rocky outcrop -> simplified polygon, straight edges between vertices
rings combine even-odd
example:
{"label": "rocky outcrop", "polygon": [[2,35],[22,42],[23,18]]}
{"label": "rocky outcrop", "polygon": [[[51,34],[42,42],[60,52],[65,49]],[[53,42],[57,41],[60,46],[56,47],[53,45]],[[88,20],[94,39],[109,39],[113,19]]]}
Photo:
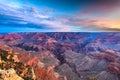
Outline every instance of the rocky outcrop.
{"label": "rocky outcrop", "polygon": [[50,58],[49,53],[49,51],[46,55],[45,53],[46,56],[43,57],[43,55],[41,55],[42,59],[46,60],[42,62],[37,58],[39,57],[32,57],[31,55],[25,54],[18,54],[10,53],[6,51],[2,50],[0,50],[0,68],[1,68],[0,72],[2,80],[67,80],[64,75],[62,78],[59,74],[60,73],[55,72],[54,69],[59,63],[59,60],[56,64],[55,60],[56,61],[58,60],[55,58],[53,58],[52,54]]}
{"label": "rocky outcrop", "polygon": [[25,80],[21,77],[17,75],[19,74],[16,74],[16,71],[12,68],[11,69],[5,70],[0,70],[0,80]]}
{"label": "rocky outcrop", "polygon": [[99,80],[119,80],[119,79],[116,75],[112,74],[111,73],[106,71],[103,71],[101,72],[95,77]]}
{"label": "rocky outcrop", "polygon": [[23,37],[19,34],[15,33],[12,33],[5,35],[1,37],[0,38],[1,40],[6,41],[13,41],[18,39],[22,39]]}
{"label": "rocky outcrop", "polygon": [[3,76],[3,80],[17,80],[13,78],[19,77],[16,79],[21,80],[29,80],[27,79],[31,80],[35,80],[35,77],[32,76],[34,76],[33,73],[35,72],[32,71],[32,67],[31,67],[20,62],[19,61],[18,57],[16,56],[18,55],[16,55],[12,53],[12,54],[6,51],[2,50],[0,50],[0,63],[1,73],[4,73],[2,74]]}
{"label": "rocky outcrop", "polygon": [[59,74],[60,72],[61,77],[66,76],[66,79],[69,80],[80,80],[79,76],[74,72],[72,70],[69,66],[68,64],[62,64],[62,65],[56,68],[56,70]]}
{"label": "rocky outcrop", "polygon": [[120,63],[114,62],[113,62],[109,64],[109,69],[112,73],[116,73],[115,74],[120,76]]}

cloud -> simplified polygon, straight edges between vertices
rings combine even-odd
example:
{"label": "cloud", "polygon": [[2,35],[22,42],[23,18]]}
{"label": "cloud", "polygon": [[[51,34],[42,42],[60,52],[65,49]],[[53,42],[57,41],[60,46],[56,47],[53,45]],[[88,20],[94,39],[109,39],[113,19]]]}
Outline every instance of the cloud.
{"label": "cloud", "polygon": [[[99,16],[95,17],[97,16],[93,17],[95,16],[89,17],[84,17],[78,16],[76,13],[76,16],[64,17],[62,18],[64,19],[60,19],[62,23],[66,24],[73,27],[72,28],[72,29],[78,31],[83,31],[81,30],[86,31],[120,31],[120,19],[116,19],[115,17],[115,19],[111,18],[110,19],[108,15],[107,17],[101,16]],[[85,15],[88,16],[90,15]]]}
{"label": "cloud", "polygon": [[25,27],[37,29],[46,29],[47,32],[47,29],[52,31],[53,28],[53,31],[70,31],[70,30],[69,26],[62,23],[60,22],[62,21],[59,21],[53,18],[53,16],[52,16],[48,13],[54,12],[56,11],[52,11],[52,9],[45,8],[44,11],[41,12],[38,8],[34,6],[35,7],[31,6],[27,6],[23,8],[19,7],[21,8],[11,7],[10,5],[6,4],[4,4],[0,3],[1,4],[0,7],[0,18],[1,16],[0,21],[1,21],[0,24],[2,26],[11,26],[11,30],[13,26],[16,27]]}
{"label": "cloud", "polygon": [[[5,3],[0,1],[0,27],[3,26],[10,26],[12,31],[13,26],[14,27],[18,27],[21,28],[26,27],[24,28],[29,28],[41,30],[41,29],[43,30],[50,31],[48,30],[55,31],[63,32],[72,31],[109,31],[119,31],[120,29],[120,18],[118,13],[119,9],[119,0],[91,0],[91,3],[90,0],[85,0],[82,2],[82,0],[75,0],[76,3],[78,1],[77,5],[82,3],[87,4],[82,8],[82,12],[80,8],[76,11],[78,12],[77,14],[75,10],[74,12],[73,10],[71,14],[68,14],[71,12],[64,13],[66,12],[57,12],[56,10],[46,7],[38,7],[36,6],[23,4],[17,3],[18,5],[11,3]],[[67,2],[70,0],[66,0]],[[71,9],[73,8],[69,6]],[[13,5],[15,6],[12,6]],[[114,18],[115,17],[117,18]]]}
{"label": "cloud", "polygon": [[[82,9],[82,12],[81,10],[76,13],[74,13],[74,15],[68,17],[67,15],[67,17],[63,16],[63,22],[71,26],[73,27],[71,28],[73,28],[78,31],[78,30],[80,31],[82,30],[87,31],[85,30],[96,31],[120,31],[120,15],[119,17],[120,0],[98,0],[98,3],[97,0],[93,0],[90,5],[86,6]],[[78,29],[82,29],[80,30]]]}
{"label": "cloud", "polygon": [[100,14],[107,14],[112,12],[118,8],[120,7],[120,0],[98,0],[98,2],[93,3],[90,5],[86,6],[83,10],[83,14],[92,14],[90,13],[95,14],[97,14],[95,13]]}
{"label": "cloud", "polygon": [[120,29],[120,20],[103,20],[97,19],[99,20],[86,20],[88,21],[85,20],[81,22],[76,22],[73,24],[85,26],[87,28],[93,28],[94,30],[94,28],[98,30],[99,31],[104,30],[105,31],[112,30],[116,31],[114,30],[119,31]]}

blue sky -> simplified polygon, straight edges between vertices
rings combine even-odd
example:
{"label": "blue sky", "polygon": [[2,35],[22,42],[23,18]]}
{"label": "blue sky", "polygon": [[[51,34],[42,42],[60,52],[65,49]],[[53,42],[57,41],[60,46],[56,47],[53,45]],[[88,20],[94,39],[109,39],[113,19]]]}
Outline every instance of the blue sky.
{"label": "blue sky", "polygon": [[93,32],[93,31],[97,32],[102,31],[120,31],[120,8],[120,4],[119,0],[0,0],[0,32]]}

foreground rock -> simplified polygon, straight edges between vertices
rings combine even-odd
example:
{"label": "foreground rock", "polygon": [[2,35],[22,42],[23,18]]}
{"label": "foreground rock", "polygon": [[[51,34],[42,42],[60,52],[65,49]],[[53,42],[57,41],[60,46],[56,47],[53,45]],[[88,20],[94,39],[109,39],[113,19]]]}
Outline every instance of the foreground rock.
{"label": "foreground rock", "polygon": [[[0,50],[0,63],[1,73],[4,73],[1,75],[1,77],[2,75],[4,79],[2,80],[6,79],[4,78],[8,78],[8,80],[14,80],[14,78],[19,77],[21,77],[21,79],[19,78],[21,80],[22,80],[22,78],[25,80],[35,80],[35,78],[33,74],[35,73],[33,72],[32,67],[31,67],[20,62],[19,61],[17,57],[17,55],[13,54],[3,50]],[[15,75],[13,78],[14,73]],[[6,76],[3,76],[5,74]]]}
{"label": "foreground rock", "polygon": [[24,79],[17,75],[15,70],[12,68],[11,69],[5,70],[0,70],[0,75],[1,73],[0,80],[24,80]]}

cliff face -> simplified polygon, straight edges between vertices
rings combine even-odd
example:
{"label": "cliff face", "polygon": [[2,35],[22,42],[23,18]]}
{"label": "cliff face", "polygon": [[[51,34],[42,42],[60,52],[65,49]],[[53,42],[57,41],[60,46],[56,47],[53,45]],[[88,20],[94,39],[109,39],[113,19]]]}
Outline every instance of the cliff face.
{"label": "cliff face", "polygon": [[[13,72],[15,72],[10,75],[14,74],[21,79],[28,80],[119,80],[120,78],[120,48],[119,50],[120,44],[120,34],[118,33],[14,33],[7,34],[1,35],[0,36],[0,52],[1,50],[0,56],[1,58],[0,63],[0,67],[1,73],[6,74],[8,75],[7,71]],[[3,78],[7,77],[8,76],[4,76]]]}
{"label": "cliff face", "polygon": [[15,70],[12,68],[11,69],[5,70],[0,70],[0,75],[1,73],[0,80],[24,80],[24,79],[17,75]]}
{"label": "cliff face", "polygon": [[36,79],[32,76],[35,76],[31,74],[33,74],[32,69],[32,67],[26,65],[18,61],[20,60],[18,59],[17,55],[13,54],[3,50],[0,50],[0,64],[1,72],[0,70],[1,76],[2,78],[3,76],[3,80],[5,79],[10,80],[16,80],[13,78],[17,78],[18,76],[18,80],[25,80],[23,79],[27,80],[27,79],[31,80],[35,80]]}
{"label": "cliff face", "polygon": [[[32,57],[31,55],[25,54],[15,54],[12,52],[7,51],[3,50],[0,49],[0,76],[1,80],[65,80],[64,77],[59,77],[59,74],[54,72],[56,71],[53,70],[53,69],[56,64],[56,62],[54,65],[54,62],[52,66],[52,64],[45,67],[46,62],[44,63],[40,61],[37,57]],[[48,57],[46,56],[42,57],[44,58]],[[52,58],[51,59],[52,61]]]}

